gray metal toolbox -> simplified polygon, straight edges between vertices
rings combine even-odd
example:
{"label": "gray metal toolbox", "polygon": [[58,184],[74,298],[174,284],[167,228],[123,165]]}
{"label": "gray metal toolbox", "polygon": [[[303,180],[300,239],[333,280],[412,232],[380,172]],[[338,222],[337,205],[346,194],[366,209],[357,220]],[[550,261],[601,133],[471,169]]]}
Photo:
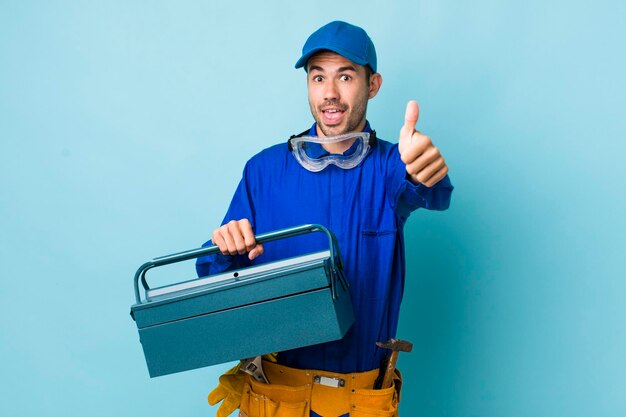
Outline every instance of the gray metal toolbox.
{"label": "gray metal toolbox", "polygon": [[[134,276],[135,304],[131,306],[131,315],[136,323],[150,376],[154,377],[270,353],[337,340],[343,337],[354,321],[352,306],[336,240],[332,233],[323,226],[310,224],[255,236],[258,243],[314,232],[321,232],[327,234],[329,245],[328,250],[190,280],[156,288],[150,288],[146,280],[146,272],[153,268],[184,261],[219,252],[218,246],[195,249],[154,259],[141,266]],[[140,296],[139,281],[144,288],[144,298]]]}

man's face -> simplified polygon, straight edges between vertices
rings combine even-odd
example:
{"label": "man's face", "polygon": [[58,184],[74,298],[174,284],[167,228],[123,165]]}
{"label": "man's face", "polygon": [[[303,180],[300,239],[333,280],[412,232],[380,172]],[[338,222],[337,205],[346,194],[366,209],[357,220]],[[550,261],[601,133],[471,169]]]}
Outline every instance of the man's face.
{"label": "man's face", "polygon": [[308,71],[307,75],[308,95],[309,103],[312,114],[317,123],[317,135],[322,136],[332,136],[361,130],[365,127],[366,119],[367,100],[375,96],[380,86],[381,79],[379,74],[372,74],[368,83],[365,67],[356,64],[338,54],[328,51],[323,51],[310,58],[307,64]]}

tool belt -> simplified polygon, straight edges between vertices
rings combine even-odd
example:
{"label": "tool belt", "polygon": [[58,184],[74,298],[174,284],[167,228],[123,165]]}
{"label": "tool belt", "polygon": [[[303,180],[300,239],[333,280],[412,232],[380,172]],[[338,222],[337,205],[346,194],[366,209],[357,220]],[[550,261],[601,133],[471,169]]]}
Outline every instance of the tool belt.
{"label": "tool belt", "polygon": [[400,398],[401,374],[396,370],[392,387],[381,389],[372,389],[379,374],[379,369],[359,373],[343,374],[324,371],[295,369],[263,360],[263,370],[270,384],[261,383],[247,374],[240,406],[241,415],[249,417],[309,417],[311,410],[323,417],[335,417],[349,413],[351,417],[390,417],[397,416],[397,408]]}

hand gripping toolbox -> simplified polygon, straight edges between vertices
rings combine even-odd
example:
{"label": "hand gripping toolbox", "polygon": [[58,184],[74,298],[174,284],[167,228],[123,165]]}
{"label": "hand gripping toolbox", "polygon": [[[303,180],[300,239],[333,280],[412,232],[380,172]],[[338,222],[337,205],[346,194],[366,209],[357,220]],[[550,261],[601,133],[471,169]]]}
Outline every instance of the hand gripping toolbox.
{"label": "hand gripping toolbox", "polygon": [[[131,306],[131,315],[136,322],[150,377],[154,377],[270,353],[337,340],[343,337],[354,321],[352,306],[336,240],[329,230],[319,225],[304,225],[256,236],[256,241],[261,243],[313,232],[321,232],[327,234],[329,245],[328,250],[231,271],[151,289],[146,280],[146,273],[149,269],[192,259],[220,252],[217,246],[195,249],[154,259],[141,266],[134,275],[135,304]],[[144,288],[144,298],[140,297],[139,280]]]}

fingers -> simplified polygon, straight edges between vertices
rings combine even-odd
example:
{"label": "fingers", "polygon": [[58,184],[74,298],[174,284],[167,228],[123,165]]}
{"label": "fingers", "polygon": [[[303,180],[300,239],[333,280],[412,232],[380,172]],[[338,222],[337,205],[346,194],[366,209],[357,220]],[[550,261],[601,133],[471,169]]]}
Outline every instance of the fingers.
{"label": "fingers", "polygon": [[[222,254],[227,255],[231,255],[242,254],[250,252],[258,246],[254,237],[254,233],[251,225],[248,219],[242,219],[240,220],[233,220],[222,226],[214,231],[212,237],[213,243],[218,246]],[[255,256],[249,259],[253,259],[263,253],[262,244],[260,249],[254,252]]]}
{"label": "fingers", "polygon": [[433,145],[431,139],[418,132],[414,133],[413,145],[405,151],[401,158],[406,165],[406,170],[415,182],[421,183],[428,187],[431,187],[444,178],[448,171],[446,163],[439,150]]}
{"label": "fingers", "polygon": [[422,169],[417,172],[413,173],[409,172],[409,168],[407,165],[407,171],[415,182],[419,182],[428,187],[431,187],[437,183],[447,175],[448,171],[447,165],[442,157],[440,157],[435,160]]}
{"label": "fingers", "polygon": [[429,148],[433,147],[431,139],[417,131],[414,131],[407,147],[406,145],[403,150],[400,154],[401,159],[405,164],[409,164],[413,162]]}
{"label": "fingers", "polygon": [[[248,219],[242,219],[235,223],[234,227],[236,230],[238,225],[240,233],[241,232],[243,240],[238,247],[238,253],[240,254],[251,251],[255,247],[256,243],[253,230],[251,225]],[[240,251],[241,245],[243,245],[243,251]]]}
{"label": "fingers", "polygon": [[445,165],[431,177],[423,183],[426,186],[430,188],[436,184],[446,176],[448,172],[448,168],[447,165]]}
{"label": "fingers", "polygon": [[441,157],[439,150],[430,143],[424,147],[423,151],[415,152],[417,156],[413,157],[413,154],[411,159],[407,158],[406,165],[406,169],[409,174],[416,174],[421,171],[425,168],[430,164]]}

